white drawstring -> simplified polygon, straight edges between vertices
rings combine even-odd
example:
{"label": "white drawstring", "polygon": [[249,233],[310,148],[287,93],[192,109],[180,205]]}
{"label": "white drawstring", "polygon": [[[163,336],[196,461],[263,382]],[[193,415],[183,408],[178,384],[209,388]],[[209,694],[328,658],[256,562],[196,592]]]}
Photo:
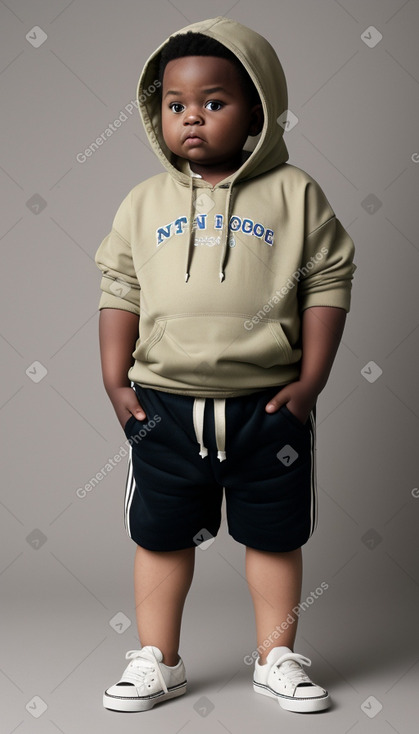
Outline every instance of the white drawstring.
{"label": "white drawstring", "polygon": [[226,430],[225,423],[225,399],[214,399],[214,418],[216,439],[217,451],[218,449],[217,457],[221,463],[226,459],[225,442],[225,434]]}
{"label": "white drawstring", "polygon": [[[214,417],[215,431],[217,450],[217,457],[221,463],[226,459],[225,442],[226,427],[225,426],[225,399],[214,399]],[[208,454],[208,450],[204,445],[203,439],[204,417],[206,398],[195,398],[193,406],[193,422],[196,437],[200,447],[199,455],[204,459]]]}
{"label": "white drawstring", "polygon": [[202,458],[205,458],[208,454],[208,449],[204,446],[203,441],[203,430],[204,416],[205,404],[206,398],[195,398],[193,406],[193,421],[195,432],[196,437],[198,442],[200,446],[200,451],[199,453]]}

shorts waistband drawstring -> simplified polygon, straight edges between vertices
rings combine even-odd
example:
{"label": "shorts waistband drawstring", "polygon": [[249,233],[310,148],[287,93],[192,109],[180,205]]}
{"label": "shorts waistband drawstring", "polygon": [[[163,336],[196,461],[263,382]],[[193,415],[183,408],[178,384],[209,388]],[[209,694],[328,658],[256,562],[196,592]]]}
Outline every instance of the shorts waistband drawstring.
{"label": "shorts waistband drawstring", "polygon": [[[226,459],[225,442],[225,435],[226,431],[225,422],[225,398],[221,399],[213,398],[214,404],[214,415],[215,433],[217,449],[217,457],[221,463]],[[208,454],[208,450],[204,445],[203,439],[204,417],[206,398],[195,398],[193,406],[193,422],[196,437],[200,447],[199,455],[204,459]]]}

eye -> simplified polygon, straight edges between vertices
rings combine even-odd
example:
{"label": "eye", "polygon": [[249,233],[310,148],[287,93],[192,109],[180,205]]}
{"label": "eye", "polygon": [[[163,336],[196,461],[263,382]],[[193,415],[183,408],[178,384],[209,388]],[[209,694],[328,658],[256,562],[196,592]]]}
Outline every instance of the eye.
{"label": "eye", "polygon": [[215,100],[210,100],[212,101],[207,102],[205,106],[205,107],[211,111],[218,111],[222,108],[223,104],[223,103],[220,102]]}
{"label": "eye", "polygon": [[169,105],[170,109],[176,114],[177,114],[181,113],[184,109],[184,106],[180,103],[178,103],[174,102]]}

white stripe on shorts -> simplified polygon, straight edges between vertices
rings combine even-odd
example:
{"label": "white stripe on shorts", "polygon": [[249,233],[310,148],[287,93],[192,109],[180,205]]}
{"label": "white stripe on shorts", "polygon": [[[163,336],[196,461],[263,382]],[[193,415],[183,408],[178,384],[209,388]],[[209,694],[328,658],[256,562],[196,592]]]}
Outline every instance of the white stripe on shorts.
{"label": "white stripe on shorts", "polygon": [[129,449],[128,470],[126,482],[124,504],[124,521],[126,532],[131,539],[130,518],[130,511],[134,495],[135,487],[135,480],[133,475],[132,456],[132,445],[130,445]]}

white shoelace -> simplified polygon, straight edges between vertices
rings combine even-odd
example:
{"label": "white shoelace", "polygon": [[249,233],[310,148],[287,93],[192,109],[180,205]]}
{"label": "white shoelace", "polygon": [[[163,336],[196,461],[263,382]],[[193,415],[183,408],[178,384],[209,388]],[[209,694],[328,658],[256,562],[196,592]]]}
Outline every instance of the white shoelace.
{"label": "white shoelace", "polygon": [[158,662],[152,650],[144,650],[131,650],[126,653],[126,659],[132,660],[123,675],[123,679],[131,682],[137,686],[141,686],[146,682],[146,678],[152,673],[156,673],[162,688],[166,694],[168,690]]}
{"label": "white shoelace", "polygon": [[281,671],[295,687],[301,683],[309,683],[310,685],[314,685],[308,676],[302,668],[301,665],[311,666],[311,660],[300,654],[291,652],[281,656],[275,664],[278,668],[281,667]]}

